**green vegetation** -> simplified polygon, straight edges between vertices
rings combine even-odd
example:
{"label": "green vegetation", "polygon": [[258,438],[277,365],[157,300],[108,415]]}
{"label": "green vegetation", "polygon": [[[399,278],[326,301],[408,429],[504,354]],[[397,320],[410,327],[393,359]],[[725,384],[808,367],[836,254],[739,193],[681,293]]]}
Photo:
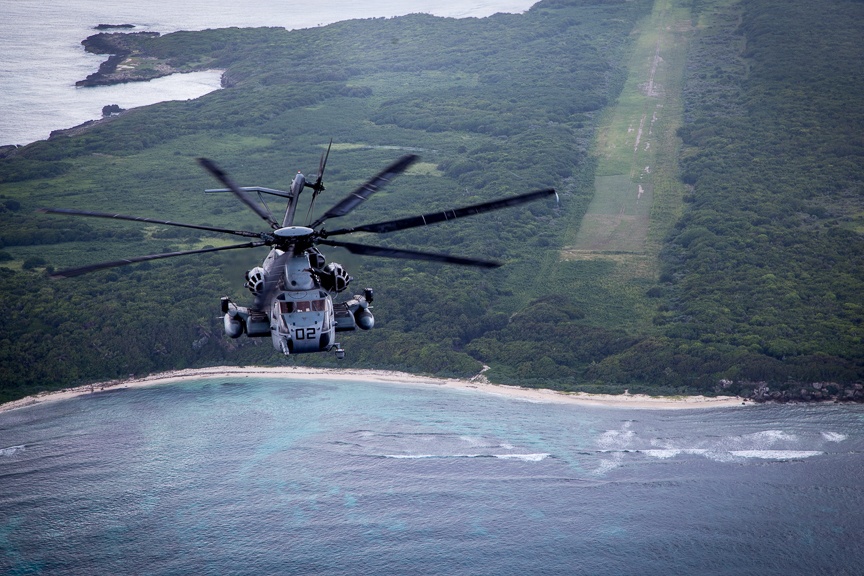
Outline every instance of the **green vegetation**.
{"label": "green vegetation", "polygon": [[[262,224],[232,197],[201,195],[213,182],[194,162],[196,156],[212,157],[242,183],[287,188],[296,170],[314,172],[320,152],[332,136],[335,143],[328,168],[326,193],[317,203],[322,210],[402,153],[399,148],[418,150],[424,163],[400,178],[349,218],[359,223],[472,203],[548,186],[567,189],[560,210],[548,202],[368,241],[505,260],[509,266],[490,272],[382,259],[358,259],[331,249],[328,256],[346,264],[359,285],[376,288],[376,330],[343,338],[349,355],[343,364],[462,376],[477,374],[486,358],[468,352],[469,343],[506,326],[510,317],[548,292],[535,275],[537,261],[556,261],[562,211],[581,214],[592,192],[575,186],[592,165],[588,152],[600,111],[618,95],[624,74],[618,63],[627,55],[632,24],[650,9],[649,1],[627,3],[546,2],[525,14],[461,20],[420,16],[347,22],[309,30],[233,29],[128,38],[129,48],[141,57],[164,59],[176,68],[198,61],[226,69],[227,88],[191,102],[165,103],[126,112],[73,135],[32,144],[0,162],[0,195],[20,203],[20,210],[0,213],[0,248],[14,258],[0,263],[0,284],[8,319],[0,345],[0,377],[7,398],[49,387],[163,369],[219,363],[290,363],[337,365],[331,354],[285,358],[274,353],[269,342],[223,338],[217,306],[219,295],[245,299],[241,276],[267,252],[180,259],[107,271],[63,282],[48,282],[34,256],[57,268],[121,257],[225,242],[223,238],[106,221],[76,220],[34,213],[40,205],[96,209],[259,230]],[[37,267],[23,271],[24,260]]]}
{"label": "green vegetation", "polygon": [[[50,216],[34,212],[40,206],[97,209],[227,227],[259,230],[262,223],[232,197],[200,194],[215,183],[194,163],[198,155],[213,158],[243,184],[287,188],[296,170],[314,174],[319,153],[334,139],[321,211],[407,149],[421,154],[421,163],[344,220],[346,225],[378,221],[553,186],[561,194],[561,205],[538,203],[443,225],[372,238],[368,242],[504,260],[508,266],[490,272],[404,261],[352,257],[334,249],[326,254],[349,268],[357,288],[376,288],[376,330],[343,337],[348,354],[340,366],[396,369],[448,376],[474,376],[486,363],[491,381],[573,390],[665,393],[786,392],[787,396],[853,395],[864,374],[864,289],[862,179],[864,143],[860,36],[864,3],[832,0],[828,9],[800,0],[639,0],[628,2],[545,0],[524,14],[457,20],[420,15],[346,22],[308,30],[230,29],[124,38],[139,61],[181,69],[224,68],[227,88],[190,102],[170,102],[124,112],[83,129],[10,152],[0,163],[0,292],[7,318],[0,341],[0,401],[46,389],[150,371],[218,364],[338,365],[331,354],[282,358],[267,342],[223,337],[217,299],[225,294],[243,302],[242,274],[267,252],[226,253],[119,268],[56,283],[44,271],[133,255],[222,244],[227,239],[197,232]],[[808,383],[834,381],[816,391]]]}
{"label": "green vegetation", "polygon": [[735,358],[735,362],[720,360],[728,380],[766,380],[799,394],[802,382],[861,380],[863,359],[864,239],[855,228],[855,217],[861,213],[864,176],[864,121],[861,32],[864,26],[864,3],[834,0],[817,6],[808,3],[746,0],[742,2],[699,2],[700,39],[691,52],[686,81],[685,122],[679,132],[685,144],[681,178],[692,187],[686,198],[690,206],[676,226],[664,253],[663,287],[668,293],[667,307],[655,319],[683,356],[699,360]]}

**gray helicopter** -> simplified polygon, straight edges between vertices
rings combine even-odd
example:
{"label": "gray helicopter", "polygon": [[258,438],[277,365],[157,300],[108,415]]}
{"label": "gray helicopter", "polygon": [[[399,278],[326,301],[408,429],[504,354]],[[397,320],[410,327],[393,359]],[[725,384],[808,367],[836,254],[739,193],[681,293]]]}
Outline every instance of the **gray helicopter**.
{"label": "gray helicopter", "polygon": [[[240,306],[227,297],[221,299],[224,329],[228,337],[271,337],[274,348],[285,355],[333,350],[339,360],[346,352],[336,340],[336,332],[373,329],[375,319],[370,310],[374,294],[371,287],[343,301],[335,302],[333,297],[346,290],[353,279],[339,263],[328,263],[317,245],[340,247],[359,255],[431,261],[485,268],[499,267],[501,263],[463,257],[331,240],[331,237],[361,232],[385,233],[433,224],[521,204],[556,194],[555,189],[545,189],[480,204],[394,220],[328,231],[320,227],[325,221],[349,214],[390,180],[404,171],[419,158],[414,155],[403,156],[352,192],[308,226],[296,226],[294,221],[300,195],[307,187],[313,191],[307,216],[312,213],[316,198],[324,191],[323,177],[330,151],[330,145],[322,155],[316,179],[310,183],[300,172],[295,176],[289,192],[262,187],[240,187],[211,160],[200,158],[199,163],[226,187],[221,189],[209,189],[206,193],[231,192],[271,227],[265,232],[235,230],[147,218],[81,210],[45,208],[39,210],[44,213],[114,219],[181,227],[240,236],[256,239],[246,243],[210,248],[147,255],[63,270],[51,274],[51,278],[68,278],[100,270],[159,259],[228,250],[269,246],[270,251],[262,264],[245,273],[245,286],[255,298],[250,306]],[[287,205],[281,224],[275,220],[261,194],[285,198]],[[254,201],[251,193],[257,194],[260,205]]]}

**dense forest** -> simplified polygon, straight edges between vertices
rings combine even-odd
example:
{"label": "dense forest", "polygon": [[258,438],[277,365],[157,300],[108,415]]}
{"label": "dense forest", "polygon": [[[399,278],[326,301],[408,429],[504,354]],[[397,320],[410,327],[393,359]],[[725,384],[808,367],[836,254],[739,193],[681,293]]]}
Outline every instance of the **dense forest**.
{"label": "dense forest", "polygon": [[[681,161],[682,180],[693,187],[687,197],[690,207],[677,225],[664,254],[663,288],[670,300],[656,320],[689,356],[717,367],[730,363],[729,379],[773,382],[776,393],[821,397],[825,392],[799,383],[839,382],[854,383],[862,378],[864,319],[864,195],[864,89],[862,33],[864,29],[864,3],[848,1],[820,3],[750,0],[705,14],[711,3],[697,3],[696,16],[707,22],[692,50],[687,69],[685,122],[679,133],[686,147]],[[861,388],[860,384],[846,389],[846,396]]]}
{"label": "dense forest", "polygon": [[[177,70],[222,69],[224,89],[189,102],[168,102],[132,110],[27,146],[3,149],[0,161],[0,289],[8,322],[0,341],[0,401],[51,388],[161,370],[219,364],[276,364],[384,368],[447,376],[485,375],[492,381],[568,390],[727,393],[780,398],[860,397],[864,372],[864,261],[862,51],[863,2],[832,0],[830,10],[804,2],[700,0],[671,2],[691,14],[682,92],[680,178],[686,186],[683,214],[662,242],[655,279],[620,285],[613,256],[563,263],[560,254],[569,233],[581,221],[594,194],[597,132],[624,87],[635,38],[659,1],[544,0],[524,14],[457,20],[422,15],[352,21],[308,30],[234,29],[122,36],[124,54],[149,68],[159,64]],[[45,206],[102,210],[232,228],[259,229],[255,216],[231,197],[201,194],[215,183],[196,165],[195,157],[212,157],[240,183],[286,189],[297,170],[312,174],[331,137],[334,143],[327,169],[327,190],[315,205],[319,213],[408,149],[422,160],[349,217],[357,224],[480,202],[537,188],[556,187],[562,199],[373,239],[383,245],[501,260],[507,265],[494,271],[350,256],[333,249],[326,254],[347,266],[358,289],[375,287],[376,330],[345,336],[346,359],[338,364],[331,354],[282,357],[265,341],[227,339],[222,335],[219,296],[244,301],[243,273],[267,253],[207,255],[124,267],[58,282],[46,277],[54,269],[129,256],[231,243],[202,232],[52,216],[35,212]],[[649,326],[632,323],[635,308],[655,311]],[[108,50],[112,39],[102,37],[87,47]]]}

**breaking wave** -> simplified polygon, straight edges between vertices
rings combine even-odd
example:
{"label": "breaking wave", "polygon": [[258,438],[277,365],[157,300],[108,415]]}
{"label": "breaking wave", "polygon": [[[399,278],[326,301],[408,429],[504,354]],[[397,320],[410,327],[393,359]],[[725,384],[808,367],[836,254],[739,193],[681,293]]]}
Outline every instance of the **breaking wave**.
{"label": "breaking wave", "polygon": [[399,459],[447,459],[470,458],[493,458],[505,460],[518,460],[526,462],[538,462],[543,460],[551,455],[547,453],[537,453],[533,454],[452,454],[448,455],[444,454],[393,454],[383,455],[384,458]]}
{"label": "breaking wave", "polygon": [[760,450],[756,449],[746,450],[717,451],[708,449],[650,449],[638,451],[654,458],[665,459],[672,458],[681,454],[700,455],[718,461],[728,461],[730,456],[734,458],[750,458],[774,460],[791,460],[807,458],[824,454],[822,451],[790,450]]}
{"label": "breaking wave", "polygon": [[821,434],[824,439],[830,442],[838,443],[844,441],[849,437],[845,434],[828,431],[823,431]]}
{"label": "breaking wave", "polygon": [[16,445],[18,446],[13,446],[5,448],[0,449],[0,456],[4,457],[7,456],[11,456],[20,451],[22,451],[25,449],[25,445]]}
{"label": "breaking wave", "polygon": [[821,448],[825,441],[837,443],[847,439],[846,435],[835,432],[821,432],[821,437],[801,437],[797,434],[775,429],[770,429],[744,434],[702,440],[688,446],[682,446],[675,440],[658,438],[642,439],[629,421],[616,430],[607,430],[596,436],[597,453],[603,454],[592,474],[602,475],[625,464],[626,453],[638,453],[653,458],[666,460],[686,455],[703,457],[716,462],[740,462],[747,459],[781,461],[799,460],[824,455],[826,451],[812,448]]}

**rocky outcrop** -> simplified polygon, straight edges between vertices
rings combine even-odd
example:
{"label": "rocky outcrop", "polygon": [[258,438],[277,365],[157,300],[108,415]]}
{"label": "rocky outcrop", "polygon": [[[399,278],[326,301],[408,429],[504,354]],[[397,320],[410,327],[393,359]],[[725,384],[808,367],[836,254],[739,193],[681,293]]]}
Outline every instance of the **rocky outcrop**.
{"label": "rocky outcrop", "polygon": [[89,120],[83,123],[70,128],[53,130],[49,135],[49,140],[61,137],[71,137],[80,135],[85,133],[91,129],[97,126],[106,124],[118,118],[120,114],[113,114],[115,115],[104,116],[100,119],[93,120]]}
{"label": "rocky outcrop", "polygon": [[782,386],[770,384],[766,382],[733,382],[726,380],[721,380],[718,386],[718,391],[723,390],[726,394],[731,389],[737,388],[737,395],[755,402],[824,402],[828,401],[838,403],[843,402],[864,403],[864,384],[860,383],[842,384],[834,382],[788,383]]}
{"label": "rocky outcrop", "polygon": [[130,54],[138,50],[138,42],[143,38],[155,38],[161,35],[157,32],[136,32],[134,33],[101,33],[89,36],[81,42],[87,52],[97,54]]}
{"label": "rocky outcrop", "polygon": [[[87,52],[98,54],[110,54],[109,58],[99,66],[99,70],[83,80],[76,82],[76,86],[82,87],[103,86],[135,81],[144,81],[163,76],[169,75],[176,72],[171,66],[154,58],[149,58],[140,54],[138,44],[142,38],[154,38],[160,35],[156,32],[137,32],[135,33],[101,33],[90,36],[81,42]],[[137,62],[133,64],[128,61],[132,56],[137,57]],[[143,62],[148,65],[142,67]]]}
{"label": "rocky outcrop", "polygon": [[132,29],[136,27],[134,24],[107,24],[101,23],[94,27],[94,29],[99,30],[122,29]]}
{"label": "rocky outcrop", "polygon": [[126,110],[122,108],[116,104],[109,105],[103,106],[102,111],[102,116],[107,117],[119,114]]}
{"label": "rocky outcrop", "polygon": [[11,157],[15,155],[19,149],[19,145],[2,145],[0,148],[0,159]]}

